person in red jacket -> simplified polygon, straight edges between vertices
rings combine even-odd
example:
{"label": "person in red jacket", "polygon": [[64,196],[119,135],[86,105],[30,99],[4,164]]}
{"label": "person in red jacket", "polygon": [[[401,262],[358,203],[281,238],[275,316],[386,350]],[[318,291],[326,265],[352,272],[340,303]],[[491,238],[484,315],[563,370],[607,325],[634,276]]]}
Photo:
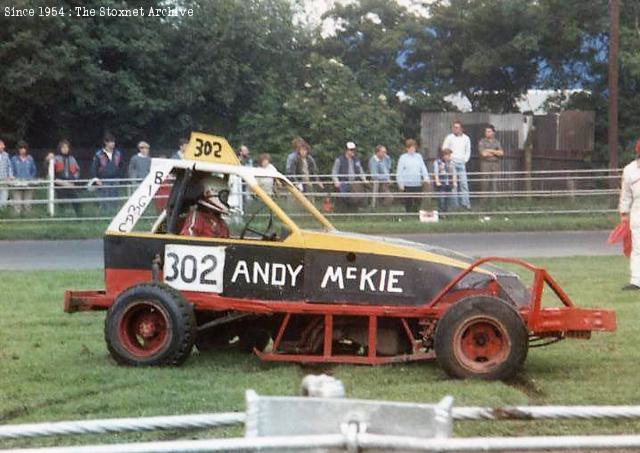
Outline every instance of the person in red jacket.
{"label": "person in red jacket", "polygon": [[229,211],[227,203],[221,199],[220,194],[222,190],[218,191],[213,187],[207,187],[204,192],[195,205],[191,207],[190,211],[185,220],[179,235],[198,237],[225,238],[229,238],[230,234],[228,226],[222,217],[223,214],[228,214]]}
{"label": "person in red jacket", "polygon": [[[75,183],[80,177],[80,168],[75,158],[70,153],[70,142],[64,138],[58,145],[58,153],[54,157],[55,193],[57,198],[66,200],[70,199],[75,200],[79,198]],[[71,204],[77,216],[81,217],[81,205],[77,201]]]}

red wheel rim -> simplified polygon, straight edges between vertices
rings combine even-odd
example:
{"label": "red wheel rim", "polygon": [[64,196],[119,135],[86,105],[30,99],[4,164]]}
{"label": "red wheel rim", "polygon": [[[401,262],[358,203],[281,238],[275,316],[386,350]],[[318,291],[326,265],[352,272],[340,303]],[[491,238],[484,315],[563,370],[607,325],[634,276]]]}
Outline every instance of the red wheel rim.
{"label": "red wheel rim", "polygon": [[128,306],[121,318],[118,328],[118,334],[120,342],[127,351],[131,354],[138,357],[151,357],[167,345],[170,337],[168,329],[168,320],[167,315],[161,306],[152,301],[139,301]]}
{"label": "red wheel rim", "polygon": [[511,342],[504,325],[492,318],[481,316],[470,319],[463,323],[456,331],[454,335],[454,352],[462,366],[475,373],[487,373],[494,369],[506,360],[511,349]]}

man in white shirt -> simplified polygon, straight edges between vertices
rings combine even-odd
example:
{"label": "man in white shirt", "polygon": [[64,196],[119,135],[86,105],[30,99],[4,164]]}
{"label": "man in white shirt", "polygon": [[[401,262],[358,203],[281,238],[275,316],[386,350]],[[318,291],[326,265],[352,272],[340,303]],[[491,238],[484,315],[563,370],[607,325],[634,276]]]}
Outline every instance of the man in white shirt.
{"label": "man in white shirt", "polygon": [[635,144],[636,159],[626,166],[623,171],[621,192],[619,203],[619,210],[621,221],[630,221],[631,236],[632,249],[630,259],[630,272],[631,274],[630,283],[622,288],[625,290],[640,290],[640,138]]}
{"label": "man in white shirt", "polygon": [[443,142],[442,149],[448,149],[452,150],[452,154],[451,159],[453,163],[457,177],[457,193],[452,196],[452,206],[455,207],[459,204],[469,211],[470,205],[468,183],[466,169],[466,164],[469,160],[471,155],[471,143],[469,137],[463,133],[463,127],[461,121],[457,120],[452,123],[452,133],[447,136]]}

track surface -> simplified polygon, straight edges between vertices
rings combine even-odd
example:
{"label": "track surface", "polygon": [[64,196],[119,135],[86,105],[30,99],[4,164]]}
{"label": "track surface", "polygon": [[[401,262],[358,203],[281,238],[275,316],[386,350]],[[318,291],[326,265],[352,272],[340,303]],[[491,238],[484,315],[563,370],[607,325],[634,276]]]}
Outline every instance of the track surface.
{"label": "track surface", "polygon": [[[607,231],[590,231],[568,232],[558,232],[459,233],[445,234],[410,234],[393,236],[409,240],[441,246],[474,256],[550,257],[567,256],[610,255],[619,254],[619,246],[606,245]],[[72,269],[90,269],[101,268],[103,264],[102,240],[66,240],[64,241],[0,241],[0,270]]]}

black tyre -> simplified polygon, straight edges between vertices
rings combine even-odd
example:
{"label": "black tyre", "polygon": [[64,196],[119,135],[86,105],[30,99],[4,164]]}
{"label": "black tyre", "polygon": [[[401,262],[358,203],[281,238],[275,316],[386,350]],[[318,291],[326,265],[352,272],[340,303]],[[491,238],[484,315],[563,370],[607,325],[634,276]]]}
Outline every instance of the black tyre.
{"label": "black tyre", "polygon": [[147,283],[134,286],[121,293],[108,311],[105,323],[105,338],[109,352],[119,364],[134,366],[178,366],[186,360],[191,352],[196,334],[196,319],[192,308],[185,300],[180,293],[169,286],[157,283]]}
{"label": "black tyre", "polygon": [[440,365],[449,376],[462,379],[471,378],[491,380],[500,380],[512,377],[522,366],[528,353],[528,334],[522,319],[516,310],[506,302],[496,297],[488,296],[472,296],[463,299],[451,306],[444,314],[437,324],[434,341],[436,357]]}

